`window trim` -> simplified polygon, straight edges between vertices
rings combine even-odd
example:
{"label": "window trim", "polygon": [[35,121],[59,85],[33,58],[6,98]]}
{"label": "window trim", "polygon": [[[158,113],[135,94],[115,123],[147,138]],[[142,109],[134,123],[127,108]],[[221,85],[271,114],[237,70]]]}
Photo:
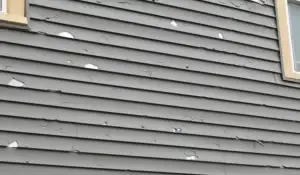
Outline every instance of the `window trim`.
{"label": "window trim", "polygon": [[281,61],[282,65],[283,77],[286,80],[296,81],[300,82],[300,72],[296,72],[294,66],[293,52],[291,34],[289,19],[288,2],[288,0],[275,0],[276,10],[278,29],[278,36],[280,48]]}
{"label": "window trim", "polygon": [[26,16],[26,0],[3,0],[5,6],[2,8],[6,9],[0,12],[0,22],[10,23],[26,25],[28,24],[28,20]]}

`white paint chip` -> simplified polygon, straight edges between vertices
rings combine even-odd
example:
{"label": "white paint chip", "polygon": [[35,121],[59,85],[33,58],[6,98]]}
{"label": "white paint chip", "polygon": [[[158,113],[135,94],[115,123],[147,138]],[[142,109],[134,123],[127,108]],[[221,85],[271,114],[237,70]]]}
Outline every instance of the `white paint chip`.
{"label": "white paint chip", "polygon": [[173,20],[172,19],[171,24],[172,26],[177,27],[178,27],[178,24]]}
{"label": "white paint chip", "polygon": [[59,36],[67,38],[71,38],[74,39],[75,38],[74,35],[70,34],[72,33],[66,32],[62,32],[58,34]]}
{"label": "white paint chip", "polygon": [[263,5],[265,4],[264,0],[250,0],[250,1]]}
{"label": "white paint chip", "polygon": [[187,155],[186,160],[196,160],[197,158],[197,156],[193,155],[192,156],[188,156]]}
{"label": "white paint chip", "polygon": [[15,141],[9,144],[8,145],[7,147],[12,148],[17,148],[18,146],[18,142]]}
{"label": "white paint chip", "polygon": [[12,79],[8,84],[8,85],[16,87],[22,87],[26,85],[22,82],[14,78],[12,78]]}
{"label": "white paint chip", "polygon": [[224,39],[224,37],[222,33],[219,33],[218,36],[220,39]]}
{"label": "white paint chip", "polygon": [[83,67],[90,69],[99,69],[98,66],[91,64],[87,64]]}

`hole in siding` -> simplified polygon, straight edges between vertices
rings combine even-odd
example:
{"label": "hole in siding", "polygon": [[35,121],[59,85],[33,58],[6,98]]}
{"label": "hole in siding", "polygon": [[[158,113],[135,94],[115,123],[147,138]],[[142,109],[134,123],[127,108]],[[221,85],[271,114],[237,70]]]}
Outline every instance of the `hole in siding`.
{"label": "hole in siding", "polygon": [[265,4],[265,1],[263,0],[250,0],[250,1],[263,5]]}
{"label": "hole in siding", "polygon": [[74,35],[70,34],[72,33],[66,32],[62,32],[58,34],[59,36],[67,38],[71,38],[74,39],[75,38]]}
{"label": "hole in siding", "polygon": [[17,148],[18,146],[18,142],[16,141],[14,141],[10,143],[6,146],[9,148]]}
{"label": "hole in siding", "polygon": [[178,27],[178,24],[173,20],[172,19],[171,24],[172,26],[177,27]]}
{"label": "hole in siding", "polygon": [[21,81],[14,78],[13,78],[9,81],[8,85],[15,87],[21,87],[25,86],[24,82]]}
{"label": "hole in siding", "polygon": [[220,39],[224,39],[224,37],[222,33],[219,33],[218,36]]}
{"label": "hole in siding", "polygon": [[173,132],[177,133],[181,133],[182,131],[182,129],[180,128],[173,128]]}
{"label": "hole in siding", "polygon": [[90,69],[99,69],[98,66],[91,64],[87,64],[83,67]]}

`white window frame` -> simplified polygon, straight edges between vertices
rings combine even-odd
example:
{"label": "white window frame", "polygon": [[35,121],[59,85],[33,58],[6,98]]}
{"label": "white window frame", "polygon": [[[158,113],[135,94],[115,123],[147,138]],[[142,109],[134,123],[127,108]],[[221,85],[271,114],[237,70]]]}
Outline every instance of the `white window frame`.
{"label": "white window frame", "polygon": [[3,0],[1,1],[2,5],[2,8],[0,12],[2,13],[6,13],[7,11],[7,0]]}
{"label": "white window frame", "polygon": [[[288,2],[291,0],[275,0],[276,4],[276,9],[278,28],[278,36],[279,38],[282,67],[283,73],[283,79],[288,80],[300,82],[300,72],[295,71],[295,67],[293,55],[293,48],[291,34],[290,21],[288,7]],[[293,0],[293,2],[295,2],[298,4],[297,0]],[[300,0],[299,3],[300,5]]]}

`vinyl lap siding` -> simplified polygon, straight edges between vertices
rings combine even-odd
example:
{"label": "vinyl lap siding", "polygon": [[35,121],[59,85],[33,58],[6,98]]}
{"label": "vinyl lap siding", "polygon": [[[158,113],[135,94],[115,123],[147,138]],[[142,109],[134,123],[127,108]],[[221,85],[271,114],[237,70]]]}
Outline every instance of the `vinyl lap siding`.
{"label": "vinyl lap siding", "polygon": [[[223,175],[298,175],[300,171],[300,84],[281,81],[281,73],[274,4],[273,0],[266,0],[264,5],[241,0],[191,0],[187,1],[161,0],[155,2],[138,0],[30,0],[29,12],[30,22],[28,31],[0,29],[0,155],[0,173],[9,175],[34,174],[49,175],[55,173],[59,174],[114,175],[157,175],[180,174]],[[13,87],[8,85],[12,79],[24,83],[24,87]],[[62,32],[70,32],[76,38],[65,38],[57,35]],[[18,148],[7,148],[7,144],[18,141]],[[85,69],[86,64],[92,64],[99,69]]]}

